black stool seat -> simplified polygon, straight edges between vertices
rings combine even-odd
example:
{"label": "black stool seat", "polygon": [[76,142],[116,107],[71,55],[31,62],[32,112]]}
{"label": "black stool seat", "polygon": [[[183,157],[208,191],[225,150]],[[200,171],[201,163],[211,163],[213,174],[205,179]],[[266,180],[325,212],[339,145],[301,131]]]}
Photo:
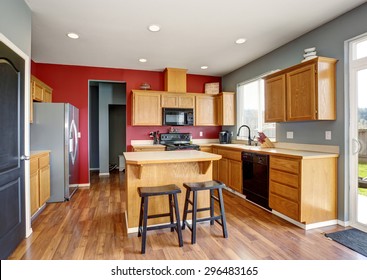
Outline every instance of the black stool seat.
{"label": "black stool seat", "polygon": [[[225,186],[221,181],[213,180],[211,181],[200,182],[184,183],[183,185],[186,189],[186,196],[184,208],[182,229],[184,230],[186,225],[191,231],[191,243],[194,244],[196,243],[196,226],[197,222],[210,221],[210,225],[214,225],[214,220],[222,226],[223,237],[227,239],[228,235],[226,224],[226,221],[222,191]],[[210,195],[210,207],[201,208],[197,208],[197,191],[209,191]],[[197,212],[210,210],[210,217],[203,218],[197,219]],[[214,203],[215,201],[219,203],[220,215],[214,217]],[[187,221],[187,213],[192,213],[192,224],[191,227]],[[187,209],[190,203],[192,205],[192,209]],[[216,189],[217,191],[217,197],[213,194]],[[193,193],[191,201],[190,198],[191,192]]]}
{"label": "black stool seat", "polygon": [[[171,185],[160,186],[152,187],[140,187],[137,189],[141,200],[139,220],[138,237],[142,236],[142,242],[141,253],[144,254],[146,245],[146,235],[148,230],[154,230],[167,228],[171,228],[171,233],[175,230],[177,231],[179,242],[179,246],[182,247],[183,243],[181,229],[178,203],[177,194],[181,193],[181,189],[172,183]],[[148,215],[148,211],[149,197],[154,196],[159,196],[161,195],[168,195],[169,201],[169,212],[152,215]],[[161,225],[149,226],[147,225],[148,219],[154,218],[165,217],[170,216],[170,223]],[[174,216],[173,212],[175,212],[176,222],[174,222],[173,216]]]}
{"label": "black stool seat", "polygon": [[181,189],[175,185],[174,184],[170,184],[170,185],[161,186],[153,187],[139,187],[138,190],[139,196],[144,197],[151,196],[164,195],[177,193],[181,193]]}

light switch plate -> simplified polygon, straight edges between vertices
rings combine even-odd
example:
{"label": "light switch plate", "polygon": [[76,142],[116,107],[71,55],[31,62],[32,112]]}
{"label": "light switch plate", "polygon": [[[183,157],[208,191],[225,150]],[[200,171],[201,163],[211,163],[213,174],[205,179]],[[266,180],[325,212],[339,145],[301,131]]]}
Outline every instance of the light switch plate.
{"label": "light switch plate", "polygon": [[289,139],[293,139],[293,131],[287,131],[286,138]]}
{"label": "light switch plate", "polygon": [[325,131],[325,140],[331,140],[331,131]]}
{"label": "light switch plate", "polygon": [[202,138],[203,135],[203,132],[201,131],[200,130],[199,134]]}

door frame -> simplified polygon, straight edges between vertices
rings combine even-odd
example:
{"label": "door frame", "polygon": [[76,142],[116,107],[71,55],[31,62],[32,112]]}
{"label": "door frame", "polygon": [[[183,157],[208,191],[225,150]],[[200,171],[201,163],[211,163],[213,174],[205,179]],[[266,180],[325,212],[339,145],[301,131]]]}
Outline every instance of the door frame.
{"label": "door frame", "polygon": [[[2,33],[0,31],[0,40],[11,49],[25,61],[25,65],[24,94],[25,94],[24,99],[24,155],[30,156],[30,65],[31,65],[29,56],[26,54],[11,41]],[[25,238],[29,237],[32,233],[31,222],[30,199],[30,164],[29,160],[25,160],[24,164],[25,164],[24,172],[25,190],[25,234],[26,234]]]}
{"label": "door frame", "polygon": [[367,225],[357,222],[358,192],[358,155],[360,148],[360,144],[358,140],[357,113],[357,104],[356,83],[356,74],[358,70],[364,69],[367,65],[367,58],[362,60],[353,62],[352,44],[363,38],[367,38],[367,32],[351,39],[347,40],[345,45],[347,52],[347,56],[346,56],[348,64],[346,79],[347,84],[349,100],[349,117],[347,120],[349,124],[349,161],[349,209],[350,213],[349,218],[350,225],[363,231],[367,231]]}

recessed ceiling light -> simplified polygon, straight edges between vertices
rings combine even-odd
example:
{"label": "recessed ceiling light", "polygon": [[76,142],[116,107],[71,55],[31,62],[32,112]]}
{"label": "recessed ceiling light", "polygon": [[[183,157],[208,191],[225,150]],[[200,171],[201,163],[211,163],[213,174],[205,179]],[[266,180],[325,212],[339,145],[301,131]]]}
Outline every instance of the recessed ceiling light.
{"label": "recessed ceiling light", "polygon": [[147,59],[143,58],[140,58],[139,61],[140,62],[144,63],[147,62]]}
{"label": "recessed ceiling light", "polygon": [[148,28],[151,32],[158,32],[160,30],[160,26],[155,24],[151,24],[153,25],[149,25]]}
{"label": "recessed ceiling light", "polygon": [[201,69],[206,70],[204,69],[208,69],[208,66],[204,65],[205,66],[201,66]]}
{"label": "recessed ceiling light", "polygon": [[67,36],[72,39],[78,39],[79,37],[80,36],[76,33],[71,32],[67,33]]}
{"label": "recessed ceiling light", "polygon": [[246,42],[246,39],[244,38],[240,38],[236,40],[235,43],[238,44],[242,44]]}

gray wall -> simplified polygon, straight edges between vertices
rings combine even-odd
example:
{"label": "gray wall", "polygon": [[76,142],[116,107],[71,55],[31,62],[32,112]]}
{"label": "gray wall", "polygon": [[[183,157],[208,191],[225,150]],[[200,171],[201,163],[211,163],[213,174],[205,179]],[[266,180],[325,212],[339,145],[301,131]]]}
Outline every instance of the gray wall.
{"label": "gray wall", "polygon": [[126,151],[126,105],[120,105],[111,104],[109,107],[109,163],[114,164],[119,165],[119,155]]}
{"label": "gray wall", "polygon": [[[94,153],[98,153],[98,156],[94,155],[92,160],[92,154],[91,157],[90,167],[94,169],[99,168],[99,173],[109,173],[110,155],[110,136],[112,139],[111,143],[115,143],[116,146],[111,147],[113,153],[120,153],[127,150],[125,141],[121,141],[118,145],[116,139],[126,139],[126,117],[121,122],[121,126],[118,132],[116,127],[112,130],[109,129],[110,125],[109,116],[109,107],[111,104],[118,105],[126,105],[126,83],[100,82],[91,82],[89,100],[90,100],[90,123],[91,133],[90,137],[94,137],[91,143],[90,154]],[[98,102],[98,105],[94,104],[91,104],[93,102]],[[96,88],[98,88],[98,93],[96,93]],[[112,155],[113,159],[117,155]],[[97,123],[98,129],[96,126]]]}
{"label": "gray wall", "polygon": [[[338,170],[338,219],[344,221],[349,220],[349,205],[348,144],[348,100],[348,96],[346,96],[344,80],[345,63],[344,56],[344,41],[367,32],[367,4],[363,4],[357,8],[314,30],[281,47],[227,75],[223,77],[222,82],[224,91],[236,91],[236,85],[241,82],[248,80],[274,69],[283,69],[298,63],[302,60],[303,50],[310,47],[316,47],[317,53],[320,56],[330,57],[338,59],[336,76],[337,78],[336,86],[337,94],[337,121],[332,121],[299,122],[291,123],[278,123],[276,129],[277,141],[282,142],[287,142],[311,144],[338,145],[340,148],[340,154]],[[329,129],[332,133],[332,141],[325,140],[325,131]],[[294,131],[294,139],[286,139],[286,131]]]}
{"label": "gray wall", "polygon": [[27,5],[24,0],[1,0],[0,3],[0,32],[25,53],[29,56],[31,55],[31,11]]}
{"label": "gray wall", "polygon": [[90,157],[90,170],[99,170],[99,88],[98,84],[95,85],[91,85],[89,89],[89,113],[90,111],[89,118],[89,143],[90,151],[89,149]]}

